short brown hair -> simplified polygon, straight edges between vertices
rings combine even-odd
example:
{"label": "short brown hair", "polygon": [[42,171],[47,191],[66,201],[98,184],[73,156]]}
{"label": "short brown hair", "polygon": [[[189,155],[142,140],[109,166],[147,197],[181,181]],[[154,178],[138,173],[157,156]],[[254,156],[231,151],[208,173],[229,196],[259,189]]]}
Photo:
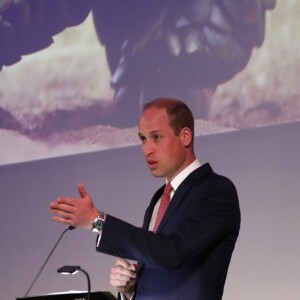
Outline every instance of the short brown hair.
{"label": "short brown hair", "polygon": [[170,126],[173,128],[175,135],[179,135],[182,128],[187,127],[191,130],[193,138],[194,140],[194,118],[192,113],[188,106],[183,102],[179,100],[170,98],[158,98],[145,104],[143,111],[145,111],[150,108],[153,107],[165,109],[167,114],[169,118]]}

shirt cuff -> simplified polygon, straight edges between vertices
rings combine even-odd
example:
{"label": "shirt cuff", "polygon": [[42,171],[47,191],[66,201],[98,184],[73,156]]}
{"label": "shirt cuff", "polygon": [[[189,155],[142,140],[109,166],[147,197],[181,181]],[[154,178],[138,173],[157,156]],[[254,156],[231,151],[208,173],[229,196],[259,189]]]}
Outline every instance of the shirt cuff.
{"label": "shirt cuff", "polygon": [[98,230],[97,234],[98,232],[97,241],[96,243],[97,247],[98,247],[100,243],[102,234],[102,230],[103,229],[99,230]]}
{"label": "shirt cuff", "polygon": [[[126,300],[125,296],[121,293],[120,294],[121,300]],[[132,300],[135,294],[134,292],[133,295],[127,300]]]}

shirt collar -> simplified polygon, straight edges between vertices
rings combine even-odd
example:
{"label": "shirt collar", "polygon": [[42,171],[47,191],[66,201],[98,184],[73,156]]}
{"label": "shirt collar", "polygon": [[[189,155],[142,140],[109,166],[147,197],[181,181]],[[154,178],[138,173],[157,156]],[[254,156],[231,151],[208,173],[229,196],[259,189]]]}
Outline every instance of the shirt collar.
{"label": "shirt collar", "polygon": [[[201,166],[201,165],[198,159],[197,159],[194,161],[177,175],[176,176],[171,182],[174,192],[175,191],[188,175]],[[167,180],[166,183],[168,183]]]}

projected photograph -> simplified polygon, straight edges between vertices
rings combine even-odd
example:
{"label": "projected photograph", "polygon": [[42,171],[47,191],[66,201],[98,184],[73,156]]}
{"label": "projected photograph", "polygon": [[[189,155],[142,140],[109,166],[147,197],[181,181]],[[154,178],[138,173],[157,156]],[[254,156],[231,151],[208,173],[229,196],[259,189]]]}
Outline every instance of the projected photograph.
{"label": "projected photograph", "polygon": [[127,146],[138,145],[137,126],[140,113],[145,103],[158,97],[169,97],[181,99],[189,105],[196,119],[196,135],[226,134],[233,131],[259,128],[296,122],[300,121],[300,87],[298,81],[300,50],[299,24],[300,2],[295,0],[278,1],[272,0],[248,1],[203,0],[177,1],[146,0],[92,1],[19,1],[1,0],[0,5],[0,159],[1,165]]}

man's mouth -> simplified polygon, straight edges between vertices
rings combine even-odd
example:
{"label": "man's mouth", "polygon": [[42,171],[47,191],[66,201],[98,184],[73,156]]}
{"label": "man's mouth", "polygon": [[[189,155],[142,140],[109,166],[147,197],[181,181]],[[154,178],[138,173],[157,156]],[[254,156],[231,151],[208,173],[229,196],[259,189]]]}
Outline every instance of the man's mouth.
{"label": "man's mouth", "polygon": [[152,169],[156,167],[158,163],[157,161],[152,160],[148,160],[147,163],[150,169]]}

